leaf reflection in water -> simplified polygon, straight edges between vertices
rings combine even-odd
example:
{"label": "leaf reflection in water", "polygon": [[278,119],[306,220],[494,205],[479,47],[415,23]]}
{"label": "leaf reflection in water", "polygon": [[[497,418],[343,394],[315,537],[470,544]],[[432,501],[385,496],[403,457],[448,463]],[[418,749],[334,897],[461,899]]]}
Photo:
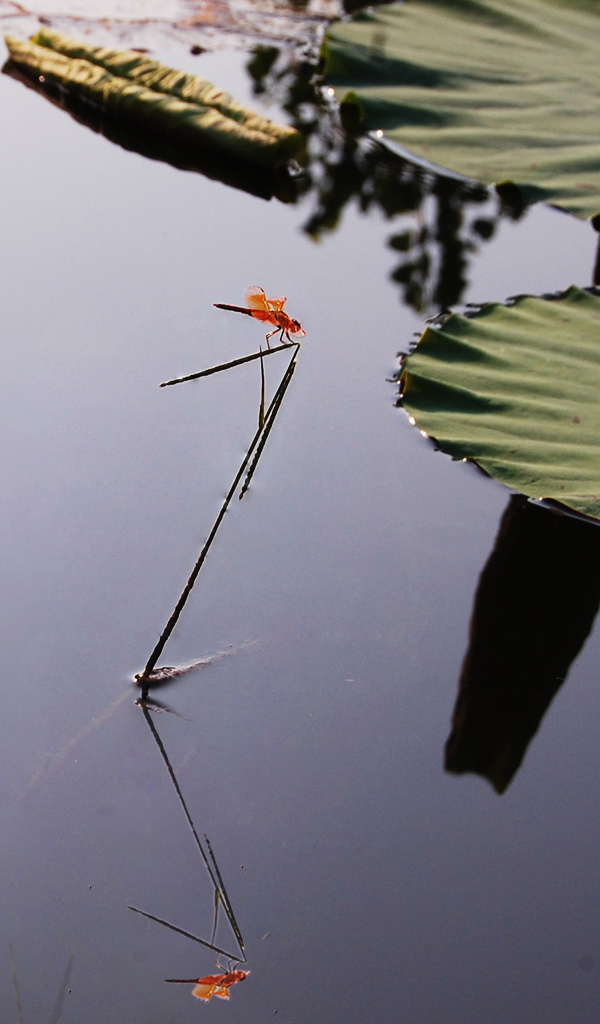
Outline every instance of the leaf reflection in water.
{"label": "leaf reflection in water", "polygon": [[528,747],[589,634],[600,605],[600,528],[597,524],[532,504],[520,494],[512,497],[503,515],[493,550],[479,580],[471,621],[469,645],[463,664],[451,730],[445,749],[445,767],[450,773],[476,773],[487,779],[500,795],[505,792],[524,759]]}

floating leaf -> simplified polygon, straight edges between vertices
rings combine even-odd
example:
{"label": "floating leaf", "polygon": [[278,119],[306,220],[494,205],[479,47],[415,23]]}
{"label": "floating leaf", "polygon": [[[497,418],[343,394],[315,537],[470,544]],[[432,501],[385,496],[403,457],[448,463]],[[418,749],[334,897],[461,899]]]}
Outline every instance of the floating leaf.
{"label": "floating leaf", "polygon": [[5,38],[12,61],[30,74],[48,78],[70,92],[74,92],[109,113],[138,126],[142,125],[188,146],[222,150],[238,158],[265,165],[272,165],[285,160],[298,151],[302,144],[300,133],[288,126],[277,124],[243,107],[228,95],[202,78],[167,67],[136,51],[122,51],[80,43],[43,27],[31,41],[24,42],[11,36]]}
{"label": "floating leaf", "polygon": [[421,158],[487,184],[517,185],[525,201],[544,200],[583,217],[598,214],[600,203],[600,7],[590,0],[409,0],[404,4],[378,7],[328,29],[323,48],[328,82],[351,92],[347,100],[359,103],[368,130],[379,130]]}
{"label": "floating leaf", "polygon": [[404,404],[419,427],[437,441],[441,449],[455,458],[473,460],[491,476],[529,497],[551,499],[590,516],[600,519],[600,295],[573,287],[555,298],[520,297],[512,305],[488,304],[471,316],[452,314],[441,328],[426,328],[414,353],[407,358],[402,377]]}

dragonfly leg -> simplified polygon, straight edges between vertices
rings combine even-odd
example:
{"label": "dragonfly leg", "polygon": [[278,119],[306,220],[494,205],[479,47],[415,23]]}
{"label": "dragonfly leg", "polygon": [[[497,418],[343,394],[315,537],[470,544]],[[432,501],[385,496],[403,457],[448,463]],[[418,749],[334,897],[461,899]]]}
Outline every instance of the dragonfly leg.
{"label": "dragonfly leg", "polygon": [[269,339],[275,335],[283,330],[281,327],[279,327],[270,332],[266,335],[267,347],[270,349]]}

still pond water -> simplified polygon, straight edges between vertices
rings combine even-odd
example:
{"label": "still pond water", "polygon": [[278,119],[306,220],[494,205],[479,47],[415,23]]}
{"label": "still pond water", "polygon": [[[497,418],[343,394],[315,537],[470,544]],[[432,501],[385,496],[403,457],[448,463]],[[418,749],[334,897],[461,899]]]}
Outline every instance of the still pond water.
{"label": "still pond water", "polygon": [[[63,1023],[184,1024],[209,1016],[242,1024],[358,1024],[367,1021],[476,1024],[596,1022],[600,992],[599,847],[600,735],[597,529],[515,502],[503,487],[434,451],[398,407],[393,372],[424,318],[404,300],[405,286],[391,277],[404,257],[389,239],[435,223],[435,201],[426,199],[419,214],[387,218],[375,202],[366,215],[351,201],[336,227],[316,241],[304,229],[318,205],[313,189],[297,204],[269,201],[115,146],[5,74],[0,79],[2,218],[2,605],[4,660],[1,736],[1,1020],[18,1021],[8,943],[12,945],[24,1021],[51,1021],[67,963],[71,966],[59,1016]],[[250,283],[283,295],[307,331],[294,374],[245,501],[234,499],[160,664],[176,665],[223,655],[154,694],[176,714],[151,714],[200,837],[208,834],[243,938],[251,977],[231,990],[231,1002],[194,1000],[189,985],[164,985],[164,978],[192,979],[214,972],[214,952],[127,909],[131,904],[207,940],[213,928],[213,889],[134,686],[196,560],[256,428],[260,383],[258,363],[164,390],[158,382],[255,351],[263,335],[260,324],[213,308],[213,302],[240,303]],[[518,220],[498,219],[493,237],[468,255],[462,301],[478,302],[590,283],[595,254],[594,231],[556,211],[535,207]],[[473,691],[492,693],[484,730],[498,750],[494,780],[445,770],[445,752],[459,685],[477,661]],[[165,43],[161,59],[203,73],[256,107],[242,52],[191,57],[185,48]],[[465,739],[447,751],[463,768],[483,739],[465,711]],[[265,362],[269,399],[290,357],[282,352]],[[235,940],[222,910],[216,944],[235,953]],[[509,518],[478,590],[509,502]],[[492,198],[480,208],[497,218]]]}

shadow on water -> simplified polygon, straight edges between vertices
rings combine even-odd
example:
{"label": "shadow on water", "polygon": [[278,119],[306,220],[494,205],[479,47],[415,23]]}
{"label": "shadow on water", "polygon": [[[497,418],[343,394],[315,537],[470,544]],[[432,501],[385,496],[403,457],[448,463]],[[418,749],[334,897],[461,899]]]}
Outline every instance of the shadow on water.
{"label": "shadow on water", "polygon": [[504,792],[517,772],[551,702],[566,679],[570,667],[590,633],[600,602],[600,529],[595,524],[543,508],[516,494],[510,501],[503,516],[493,550],[482,573],[476,593],[470,629],[470,641],[462,669],[451,731],[445,750],[445,768],[452,773],[474,772],[488,779],[499,794]]}

